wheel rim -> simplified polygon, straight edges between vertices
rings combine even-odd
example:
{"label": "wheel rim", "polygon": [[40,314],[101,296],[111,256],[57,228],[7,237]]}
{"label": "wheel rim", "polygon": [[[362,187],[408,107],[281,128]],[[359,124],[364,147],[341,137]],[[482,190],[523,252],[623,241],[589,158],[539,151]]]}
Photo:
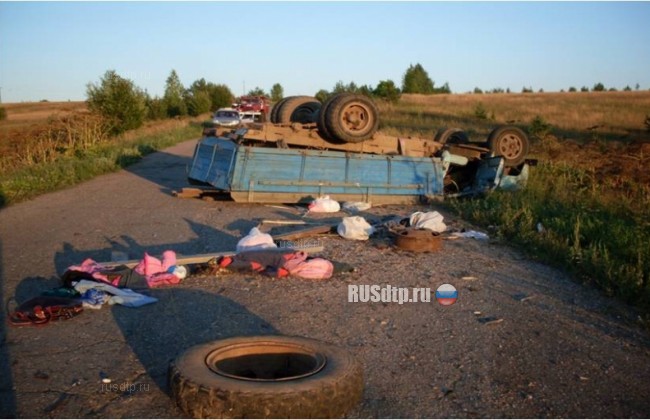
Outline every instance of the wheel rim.
{"label": "wheel rim", "polygon": [[524,147],[522,139],[517,135],[512,133],[508,133],[503,135],[499,140],[497,145],[497,149],[500,155],[508,159],[515,159],[521,154]]}
{"label": "wheel rim", "polygon": [[372,128],[374,121],[372,112],[369,108],[358,102],[354,102],[345,106],[340,114],[341,125],[344,129],[344,130],[350,134],[356,135],[363,134],[367,131]]}
{"label": "wheel rim", "polygon": [[240,380],[265,382],[288,381],[311,376],[323,369],[327,361],[325,356],[309,347],[291,343],[278,343],[262,341],[255,343],[249,343],[232,345],[214,350],[206,357],[206,364],[211,371],[222,376]]}

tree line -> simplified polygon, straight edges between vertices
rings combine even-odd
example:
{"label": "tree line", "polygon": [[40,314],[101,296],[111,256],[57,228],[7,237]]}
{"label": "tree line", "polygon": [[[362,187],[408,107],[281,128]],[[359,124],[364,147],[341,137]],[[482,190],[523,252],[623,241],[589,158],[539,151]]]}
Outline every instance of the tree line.
{"label": "tree line", "polygon": [[[146,121],[186,116],[196,116],[229,106],[234,102],[235,96],[228,86],[207,81],[203,78],[196,80],[187,88],[183,86],[176,71],[172,70],[166,81],[164,95],[152,97],[148,92],[138,87],[132,81],[122,77],[113,70],[108,70],[98,83],[88,83],[86,92],[89,109],[103,116],[111,122],[113,135],[139,127]],[[369,85],[358,85],[352,81],[346,84],[342,81],[337,82],[331,90],[320,89],[313,95],[322,102],[338,93],[347,92],[369,96],[375,99],[396,103],[403,94],[422,94],[427,95],[452,93],[448,83],[437,86],[421,64],[409,65],[402,78],[400,87],[391,79],[379,81],[376,87]],[[266,96],[274,103],[284,98],[284,90],[281,84],[275,83],[268,93],[258,86],[251,90],[246,95],[255,96]],[[477,87],[471,93],[477,94],[490,93],[511,93],[510,89],[495,88],[485,91]],[[602,83],[595,83],[591,91],[615,91],[615,88],[606,89]],[[532,87],[523,87],[521,93],[533,93]],[[585,92],[590,91],[589,87],[583,86],[580,91]],[[579,89],[570,87],[568,92],[575,92]],[[633,89],[627,85],[623,90],[628,91]],[[636,84],[635,88],[639,91],[640,85]]]}

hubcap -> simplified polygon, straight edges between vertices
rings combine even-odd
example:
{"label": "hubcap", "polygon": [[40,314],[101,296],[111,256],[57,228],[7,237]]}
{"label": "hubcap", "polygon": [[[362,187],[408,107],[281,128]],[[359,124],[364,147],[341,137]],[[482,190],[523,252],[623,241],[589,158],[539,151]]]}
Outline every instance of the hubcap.
{"label": "hubcap", "polygon": [[501,155],[509,159],[517,157],[521,152],[523,145],[521,139],[517,136],[513,134],[508,134],[503,136],[500,140],[498,145],[498,149]]}

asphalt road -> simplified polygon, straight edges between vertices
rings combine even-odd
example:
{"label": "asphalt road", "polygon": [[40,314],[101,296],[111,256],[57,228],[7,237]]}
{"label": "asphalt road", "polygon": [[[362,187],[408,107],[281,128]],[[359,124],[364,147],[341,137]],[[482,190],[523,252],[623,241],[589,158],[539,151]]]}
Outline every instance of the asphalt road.
{"label": "asphalt road", "polygon": [[[159,302],[136,309],[117,306],[85,311],[76,318],[36,328],[8,326],[4,312],[0,317],[0,414],[6,417],[44,418],[166,418],[183,416],[168,395],[166,376],[169,361],[190,346],[218,338],[272,333],[312,337],[352,350],[364,366],[364,400],[349,417],[650,417],[650,336],[638,325],[635,311],[569,279],[564,273],[527,259],[505,244],[464,239],[445,242],[442,252],[415,255],[372,243],[346,241],[337,237],[318,238],[325,248],[324,257],[354,265],[358,271],[323,282],[238,275],[187,278],[181,285],[151,291]],[[174,198],[169,192],[186,186],[185,169],[195,145],[193,140],[149,156],[127,170],[101,177],[81,185],[0,210],[0,296],[3,302],[14,296],[19,302],[59,285],[59,276],[70,266],[88,258],[106,262],[115,250],[137,260],[145,251],[158,256],[167,248],[186,255],[233,250],[238,240],[255,225],[254,218],[300,219],[299,210],[249,204]],[[453,284],[459,291],[459,301],[450,307],[429,303],[348,303],[348,285],[369,285],[436,288],[443,283]],[[407,215],[420,207],[383,207],[369,210],[367,217],[394,214]],[[449,216],[446,221],[452,228],[465,225]],[[502,321],[495,323],[484,322],[489,317]]]}

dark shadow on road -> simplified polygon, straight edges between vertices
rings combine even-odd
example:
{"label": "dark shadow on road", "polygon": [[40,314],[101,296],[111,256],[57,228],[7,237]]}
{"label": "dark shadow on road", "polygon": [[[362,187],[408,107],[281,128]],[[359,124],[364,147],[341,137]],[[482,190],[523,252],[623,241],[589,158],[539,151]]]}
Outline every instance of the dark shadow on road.
{"label": "dark shadow on road", "polygon": [[237,336],[244,336],[278,334],[277,330],[261,318],[250,312],[243,306],[225,297],[208,292],[180,287],[169,287],[148,291],[149,295],[156,297],[160,301],[136,309],[115,305],[112,309],[115,320],[127,342],[145,368],[147,373],[164,392],[169,393],[167,378],[169,363],[181,353],[192,346],[213,340]]}
{"label": "dark shadow on road", "polygon": [[[15,393],[13,387],[13,374],[11,368],[11,357],[8,346],[7,331],[7,320],[4,306],[0,311],[0,417],[5,418],[15,418],[16,414],[16,402]],[[6,283],[5,274],[3,268],[6,264],[3,258],[2,251],[2,242],[0,239],[0,302],[4,305],[6,301],[9,297],[5,295],[5,287]]]}
{"label": "dark shadow on road", "polygon": [[88,250],[79,250],[69,243],[63,243],[63,249],[55,254],[54,263],[58,274],[62,275],[69,266],[79,264],[89,257],[98,262],[110,261],[112,250],[127,254],[129,259],[137,260],[142,258],[145,252],[153,256],[160,257],[165,250],[172,250],[180,255],[186,255],[225,252],[234,250],[239,238],[211,226],[195,222],[189,219],[184,218],[192,230],[196,234],[196,238],[187,242],[152,245],[144,245],[127,235],[121,235],[119,240],[106,237],[107,247],[102,249]]}
{"label": "dark shadow on road", "polygon": [[191,162],[191,157],[177,155],[166,152],[159,151],[146,156],[138,163],[125,167],[125,170],[160,186],[162,192],[170,194],[175,190],[179,190],[185,187],[189,186],[187,179],[187,173],[186,168]]}

